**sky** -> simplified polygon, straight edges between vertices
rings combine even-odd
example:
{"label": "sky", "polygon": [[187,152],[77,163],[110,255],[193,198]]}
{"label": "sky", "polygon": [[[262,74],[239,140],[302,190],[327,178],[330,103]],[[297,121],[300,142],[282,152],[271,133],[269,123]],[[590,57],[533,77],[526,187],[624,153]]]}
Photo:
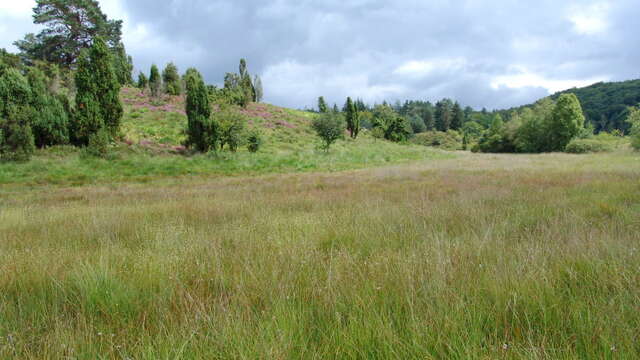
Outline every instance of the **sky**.
{"label": "sky", "polygon": [[[237,72],[239,58],[247,58],[250,73],[261,75],[266,102],[294,108],[315,108],[318,96],[323,95],[330,104],[343,104],[346,97],[360,98],[370,103],[411,99],[435,101],[447,97],[476,108],[499,109],[530,103],[551,93],[573,87],[581,87],[600,81],[621,81],[640,77],[640,49],[636,22],[640,14],[640,1],[631,0],[321,0],[100,0],[101,6],[108,18],[125,20],[123,40],[137,70],[147,71],[152,63],[163,66],[171,60],[183,71],[190,67],[199,68],[208,83],[221,85],[225,72]],[[38,32],[41,28],[32,24],[31,12],[36,0],[0,0],[0,46],[15,52],[12,43],[28,32]]]}

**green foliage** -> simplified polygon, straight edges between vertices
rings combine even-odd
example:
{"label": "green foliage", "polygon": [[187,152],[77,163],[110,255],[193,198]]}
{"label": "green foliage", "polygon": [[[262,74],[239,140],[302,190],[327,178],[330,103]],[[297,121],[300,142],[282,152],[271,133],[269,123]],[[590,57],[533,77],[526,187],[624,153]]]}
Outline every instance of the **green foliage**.
{"label": "green foliage", "polygon": [[137,87],[142,90],[146,89],[149,83],[149,81],[146,75],[142,72],[140,72],[138,76]]}
{"label": "green foliage", "polygon": [[259,130],[255,129],[254,129],[249,132],[249,133],[247,137],[247,148],[249,152],[254,153],[259,151],[263,144],[263,138],[262,134]]}
{"label": "green foliage", "polygon": [[358,112],[351,98],[348,96],[345,106],[345,111],[346,129],[349,131],[351,138],[356,139],[360,131],[360,121]]}
{"label": "green foliage", "polygon": [[76,85],[77,89],[76,102],[76,115],[72,126],[75,142],[79,145],[88,145],[90,136],[96,133],[104,127],[112,138],[118,137],[123,110],[119,97],[120,86],[113,68],[111,54],[101,38],[97,38],[89,51],[84,51],[79,60],[76,75]]}
{"label": "green foliage", "polygon": [[494,153],[509,152],[508,150],[509,146],[506,139],[505,132],[505,127],[502,118],[499,114],[496,114],[489,129],[484,133],[480,140],[478,144],[478,148],[481,152],[490,153]]}
{"label": "green foliage", "polygon": [[149,86],[151,93],[152,96],[156,98],[160,96],[160,94],[162,86],[162,81],[158,67],[154,64],[151,67],[150,71],[149,82]]}
{"label": "green foliage", "polygon": [[562,94],[558,99],[551,118],[551,122],[546,128],[550,141],[548,151],[562,151],[572,139],[576,137],[584,126],[585,120],[580,103],[575,94]]}
{"label": "green foliage", "polygon": [[261,79],[258,75],[255,75],[253,84],[254,86],[255,93],[255,97],[254,101],[257,102],[262,102],[262,101],[264,97],[264,91]]}
{"label": "green foliage", "polygon": [[327,113],[328,111],[328,107],[326,102],[323,96],[320,96],[318,99],[318,111],[321,113]]}
{"label": "green foliage", "polygon": [[35,148],[33,136],[30,123],[31,119],[34,115],[35,111],[31,105],[32,97],[31,89],[27,80],[21,75],[19,71],[13,68],[5,68],[0,73],[0,159],[4,160],[21,161],[28,161]]}
{"label": "green foliage", "polygon": [[631,142],[632,147],[637,150],[640,150],[640,109],[635,107],[629,109],[629,113],[627,121],[631,126],[630,132]]}
{"label": "green foliage", "polygon": [[452,110],[451,119],[451,129],[456,130],[460,130],[462,127],[465,121],[465,116],[463,111],[459,103],[456,102],[453,106]]}
{"label": "green foliage", "polygon": [[180,95],[182,91],[181,80],[177,67],[173,63],[169,63],[163,71],[162,76],[163,84],[164,82],[165,93],[175,96]]}
{"label": "green foliage", "polygon": [[451,100],[447,99],[444,99],[436,103],[435,118],[435,126],[436,130],[445,132],[450,129],[453,121],[453,116],[452,112],[453,104]]}
{"label": "green foliage", "polygon": [[89,137],[88,145],[85,149],[85,153],[91,156],[103,158],[106,158],[108,154],[108,147],[110,142],[110,138],[109,133],[105,128],[102,128],[96,132],[91,134]]}
{"label": "green foliage", "polygon": [[387,140],[395,142],[405,141],[412,132],[408,121],[397,113],[389,106],[384,104],[382,105],[377,105],[373,110],[373,128],[380,128],[383,134],[383,137]]}
{"label": "green foliage", "polygon": [[200,152],[207,152],[212,149],[215,150],[219,139],[218,129],[214,121],[210,120],[211,112],[207,89],[201,75],[196,69],[190,68],[186,74],[186,110],[188,121],[186,132],[187,136],[186,145]]}
{"label": "green foliage", "polygon": [[132,58],[126,54],[124,44],[121,43],[114,47],[112,52],[113,60],[113,64],[114,70],[118,83],[122,86],[129,85],[133,85],[133,65]]}
{"label": "green foliage", "polygon": [[22,40],[14,43],[20,50],[23,57],[33,60],[43,60],[63,65],[67,67],[74,65],[79,57],[82,49],[89,48],[94,40],[98,37],[103,37],[109,47],[114,48],[121,45],[122,21],[118,20],[109,20],[101,10],[98,1],[92,0],[37,0],[33,18],[35,24],[47,26],[38,35],[29,34]]}
{"label": "green foliage", "polygon": [[612,151],[614,148],[611,143],[595,139],[574,139],[565,147],[565,152],[577,154],[592,153],[605,152]]}
{"label": "green foliage", "polygon": [[213,114],[212,119],[215,123],[218,130],[219,146],[220,150],[224,150],[226,144],[231,152],[236,152],[238,148],[245,138],[246,126],[247,120],[241,113],[227,109],[224,109]]}
{"label": "green foliage", "polygon": [[450,130],[446,132],[432,131],[424,132],[417,134],[411,139],[411,143],[426,146],[440,148],[446,150],[458,150],[462,149],[462,136],[456,131]]}
{"label": "green foliage", "polygon": [[463,136],[466,140],[467,144],[473,144],[478,142],[482,135],[485,129],[481,125],[476,122],[472,121],[468,121],[461,127],[461,132]]}
{"label": "green foliage", "polygon": [[36,68],[31,68],[28,74],[28,79],[32,94],[31,100],[31,104],[36,110],[31,121],[31,125],[36,147],[41,147],[66,144],[69,142],[69,121],[68,114],[58,96],[51,94],[47,88],[46,82],[47,80],[43,72]]}
{"label": "green foliage", "polygon": [[422,119],[415,115],[411,115],[408,120],[412,129],[412,132],[415,134],[423,133],[423,132],[427,131],[426,125]]}
{"label": "green foliage", "polygon": [[334,112],[329,112],[321,115],[314,119],[312,123],[312,127],[316,133],[321,139],[323,143],[322,147],[325,151],[329,150],[330,146],[338,140],[344,138],[344,133],[346,129],[345,122],[341,114]]}

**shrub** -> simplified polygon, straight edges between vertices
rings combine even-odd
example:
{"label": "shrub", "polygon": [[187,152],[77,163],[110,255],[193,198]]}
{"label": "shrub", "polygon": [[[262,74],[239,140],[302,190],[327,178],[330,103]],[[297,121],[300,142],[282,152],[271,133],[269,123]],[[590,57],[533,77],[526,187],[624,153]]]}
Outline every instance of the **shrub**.
{"label": "shrub", "polygon": [[149,79],[148,80],[151,93],[152,97],[159,97],[160,95],[160,91],[162,87],[162,81],[158,67],[154,64],[151,67]]}
{"label": "shrub", "polygon": [[630,134],[632,147],[637,150],[640,150],[640,109],[636,108],[629,108],[629,115],[627,120],[631,125]]}
{"label": "shrub", "polygon": [[31,121],[35,144],[38,147],[67,144],[69,141],[69,123],[68,114],[58,97],[53,95],[48,91],[46,83],[46,78],[43,72],[36,68],[32,68],[28,75],[28,79],[32,93],[32,97],[31,104],[36,110]]}
{"label": "shrub", "polygon": [[412,143],[425,146],[435,147],[447,150],[460,150],[462,147],[462,140],[460,135],[457,131],[450,130],[446,132],[434,131],[425,132],[415,135],[411,140]]}
{"label": "shrub", "polygon": [[565,147],[565,152],[569,153],[578,154],[590,153],[605,152],[612,151],[614,146],[610,143],[604,141],[593,139],[574,139]]}
{"label": "shrub", "polygon": [[420,117],[414,115],[409,117],[409,122],[412,129],[412,133],[416,134],[422,133],[428,130],[424,122]]}
{"label": "shrub", "polygon": [[33,136],[30,122],[33,117],[35,112],[30,103],[32,94],[30,87],[26,79],[22,76],[18,70],[11,68],[5,68],[0,75],[0,159],[6,160],[23,161],[28,161],[35,148]]}
{"label": "shrub", "polygon": [[207,152],[211,149],[215,150],[218,140],[218,130],[215,122],[210,119],[211,115],[211,111],[209,103],[208,92],[201,75],[196,69],[191,68],[187,70],[186,77],[186,111],[188,119],[186,133],[187,137],[185,145],[194,148],[198,151],[203,152]]}
{"label": "shrub", "polygon": [[385,139],[396,142],[405,141],[412,132],[411,127],[408,121],[397,113],[388,105],[377,105],[373,111],[373,115],[372,124],[374,128],[380,128],[383,134]]}
{"label": "shrub", "polygon": [[102,128],[89,136],[88,146],[85,150],[88,155],[97,157],[106,158],[108,151],[108,147],[110,140],[109,134],[106,129]]}
{"label": "shrub", "polygon": [[258,151],[262,145],[263,141],[261,132],[256,129],[255,129],[250,132],[249,133],[247,137],[247,148],[249,152],[254,153]]}
{"label": "shrub", "polygon": [[165,93],[176,96],[181,94],[182,90],[181,81],[177,67],[173,63],[169,63],[165,68],[162,74],[162,77],[165,89]]}
{"label": "shrub", "polygon": [[312,127],[323,142],[322,148],[326,151],[328,151],[331,145],[339,139],[343,139],[346,128],[345,121],[339,113],[330,112],[322,114],[314,119],[312,123]]}
{"label": "shrub", "polygon": [[213,120],[216,124],[219,130],[219,136],[220,150],[224,149],[226,144],[231,152],[236,152],[238,147],[239,147],[244,139],[245,131],[247,120],[241,113],[229,110],[223,110],[213,114]]}

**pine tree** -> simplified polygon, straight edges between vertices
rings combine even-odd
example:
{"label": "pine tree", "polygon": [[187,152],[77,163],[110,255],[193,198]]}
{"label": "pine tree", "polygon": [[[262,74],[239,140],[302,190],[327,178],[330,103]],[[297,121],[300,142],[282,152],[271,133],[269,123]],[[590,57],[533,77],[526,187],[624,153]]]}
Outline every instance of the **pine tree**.
{"label": "pine tree", "polygon": [[149,79],[149,86],[151,93],[152,97],[156,98],[160,96],[160,92],[162,87],[162,81],[160,75],[160,73],[158,68],[154,63],[151,67]]}
{"label": "pine tree", "polygon": [[114,70],[118,81],[121,86],[129,85],[133,85],[133,78],[132,74],[133,70],[133,65],[131,57],[127,55],[125,49],[124,44],[120,43],[113,49],[112,53],[114,66]]}
{"label": "pine tree", "polygon": [[245,59],[241,59],[240,62],[239,69],[240,87],[244,96],[244,100],[242,106],[246,107],[250,102],[255,101],[256,98],[255,93],[255,89],[250,75],[248,71],[246,61]]}
{"label": "pine tree", "polygon": [[29,160],[35,148],[30,122],[35,113],[31,103],[32,93],[27,80],[22,76],[18,70],[11,68],[4,68],[0,73],[0,160],[6,160],[25,161]]}
{"label": "pine tree", "polygon": [[347,126],[347,130],[349,131],[350,135],[353,139],[357,138],[360,128],[360,123],[358,113],[356,108],[351,98],[348,96],[345,106],[345,118]]}
{"label": "pine tree", "polygon": [[75,115],[72,119],[71,130],[71,139],[74,144],[80,146],[88,146],[90,137],[95,134],[104,127],[105,123],[97,97],[97,87],[94,81],[93,66],[89,52],[89,50],[85,50],[79,56],[75,78],[75,82],[77,91],[76,98],[76,108]]}
{"label": "pine tree", "polygon": [[177,96],[181,94],[182,90],[180,75],[179,75],[177,67],[173,63],[169,63],[163,71],[162,75],[165,91],[166,94]]}
{"label": "pine tree", "polygon": [[186,111],[188,119],[186,145],[193,148],[203,153],[216,148],[218,139],[217,129],[214,123],[210,120],[211,112],[208,96],[207,89],[200,73],[196,69],[190,68],[186,74]]}
{"label": "pine tree", "polygon": [[436,109],[435,118],[436,130],[445,132],[451,128],[451,113],[450,100],[444,99],[436,104]]}
{"label": "pine tree", "polygon": [[451,122],[451,129],[455,130],[459,130],[461,129],[463,124],[464,124],[464,113],[460,105],[456,102],[453,107],[452,111]]}
{"label": "pine tree", "polygon": [[328,111],[328,107],[323,96],[320,96],[318,99],[318,111],[321,113],[327,113]]}
{"label": "pine tree", "polygon": [[427,131],[433,131],[435,128],[435,121],[433,111],[429,108],[427,108],[424,112],[424,121]]}

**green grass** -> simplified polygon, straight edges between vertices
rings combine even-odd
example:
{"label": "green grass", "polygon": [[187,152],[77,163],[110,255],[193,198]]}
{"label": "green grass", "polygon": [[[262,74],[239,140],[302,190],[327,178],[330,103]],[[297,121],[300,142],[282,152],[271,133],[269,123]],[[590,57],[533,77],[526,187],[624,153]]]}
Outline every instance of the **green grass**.
{"label": "green grass", "polygon": [[640,294],[640,168],[636,154],[626,152],[613,155],[471,155],[347,172],[269,175],[256,177],[183,178],[179,182],[62,188],[44,186],[3,195],[0,219],[0,358],[159,359],[287,359],[310,358],[388,359],[632,359],[640,357]]}

